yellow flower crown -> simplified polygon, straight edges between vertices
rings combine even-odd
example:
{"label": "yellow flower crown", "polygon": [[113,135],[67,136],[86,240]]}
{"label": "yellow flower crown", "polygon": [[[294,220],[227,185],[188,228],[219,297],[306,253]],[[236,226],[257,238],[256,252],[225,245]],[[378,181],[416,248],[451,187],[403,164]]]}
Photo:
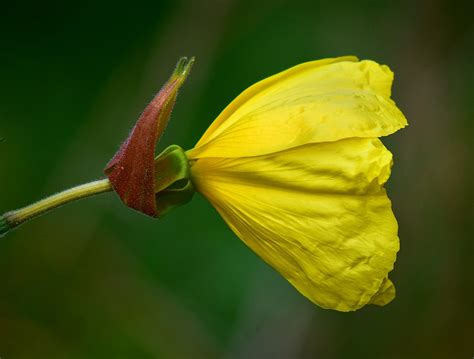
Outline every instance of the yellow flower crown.
{"label": "yellow flower crown", "polygon": [[218,116],[193,149],[185,152],[175,145],[167,149],[153,161],[155,143],[165,126],[180,87],[190,70],[192,62],[181,61],[169,81],[144,112],[127,140],[107,167],[107,179],[74,188],[19,210],[6,213],[0,219],[0,234],[39,214],[69,201],[114,189],[126,205],[158,218],[175,206],[189,201],[195,189],[209,200],[236,235],[265,261],[279,272],[302,294],[321,307],[343,311],[356,310],[367,304],[385,305],[395,297],[395,288],[387,275],[393,268],[399,246],[397,223],[384,187],[390,175],[393,157],[378,138],[392,134],[407,125],[407,121],[390,97],[393,74],[387,66],[350,56],[304,63],[258,82],[243,92]]}

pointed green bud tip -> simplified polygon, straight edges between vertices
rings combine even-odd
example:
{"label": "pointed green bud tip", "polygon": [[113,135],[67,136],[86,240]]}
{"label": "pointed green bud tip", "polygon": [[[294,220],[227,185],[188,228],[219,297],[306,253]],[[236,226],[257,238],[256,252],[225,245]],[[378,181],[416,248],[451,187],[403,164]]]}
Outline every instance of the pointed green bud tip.
{"label": "pointed green bud tip", "polygon": [[2,237],[10,231],[11,227],[7,220],[4,216],[1,216],[0,219],[0,237]]}
{"label": "pointed green bud tip", "polygon": [[189,74],[191,70],[195,60],[195,57],[191,57],[188,61],[188,57],[181,57],[178,61],[174,71],[172,75],[172,78],[180,78],[181,81],[184,81]]}

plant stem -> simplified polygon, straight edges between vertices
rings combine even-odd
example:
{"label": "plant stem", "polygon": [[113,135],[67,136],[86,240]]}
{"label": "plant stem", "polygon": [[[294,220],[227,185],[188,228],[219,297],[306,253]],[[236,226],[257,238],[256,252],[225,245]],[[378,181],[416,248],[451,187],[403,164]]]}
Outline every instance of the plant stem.
{"label": "plant stem", "polygon": [[103,179],[80,185],[53,195],[23,208],[5,213],[0,218],[0,237],[5,234],[10,230],[35,217],[67,203],[113,190],[112,187],[108,179]]}

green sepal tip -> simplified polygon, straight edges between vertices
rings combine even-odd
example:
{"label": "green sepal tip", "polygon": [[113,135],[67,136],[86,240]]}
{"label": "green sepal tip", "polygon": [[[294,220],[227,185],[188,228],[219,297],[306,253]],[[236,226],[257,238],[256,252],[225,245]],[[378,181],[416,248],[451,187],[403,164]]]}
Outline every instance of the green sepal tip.
{"label": "green sepal tip", "polygon": [[195,61],[195,57],[191,57],[189,60],[187,57],[181,57],[178,61],[176,65],[175,69],[172,75],[172,78],[180,78],[182,82],[183,81],[184,81],[189,74]]}

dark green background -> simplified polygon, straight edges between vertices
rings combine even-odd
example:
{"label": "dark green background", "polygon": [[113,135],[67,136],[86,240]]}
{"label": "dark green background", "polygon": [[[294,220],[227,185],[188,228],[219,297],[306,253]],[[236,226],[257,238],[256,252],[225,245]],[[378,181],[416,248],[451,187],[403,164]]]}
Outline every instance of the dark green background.
{"label": "dark green background", "polygon": [[0,358],[31,358],[471,358],[474,354],[474,251],[472,169],[474,98],[474,22],[467,1],[253,1],[249,0],[173,1],[42,2],[28,0],[1,5],[0,19],[0,138],[0,212],[19,207],[59,190],[100,177],[104,167],[148,101],[167,78],[179,55],[194,55],[198,58],[193,71],[182,91],[160,149],[173,142],[190,149],[218,113],[243,89],[260,79],[304,61],[350,54],[388,64],[396,73],[393,96],[409,120],[410,126],[383,141],[394,153],[395,165],[388,189],[400,227],[401,249],[392,277],[398,289],[397,299],[385,308],[369,306],[354,313],[327,312],[311,304],[237,239],[210,205],[200,196],[158,222],[126,209],[112,193],[76,203],[27,224],[0,241]]}

